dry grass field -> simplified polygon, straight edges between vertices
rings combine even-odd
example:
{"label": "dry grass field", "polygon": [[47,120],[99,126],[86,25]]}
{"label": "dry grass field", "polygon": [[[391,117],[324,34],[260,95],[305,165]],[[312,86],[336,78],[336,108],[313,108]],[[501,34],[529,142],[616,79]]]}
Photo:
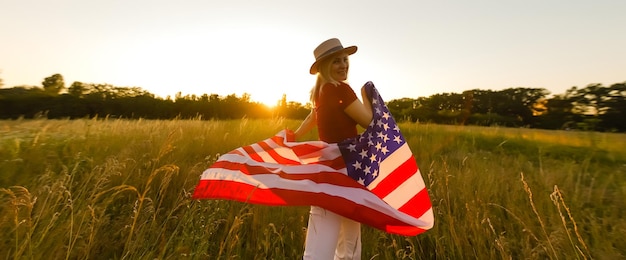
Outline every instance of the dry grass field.
{"label": "dry grass field", "polygon": [[[0,121],[0,258],[7,259],[297,259],[302,257],[308,211],[308,207],[268,207],[218,200],[191,201],[190,196],[203,170],[220,155],[237,147],[264,139],[284,128],[296,128],[299,122],[286,120],[252,120],[214,121],[192,120],[149,121],[100,118],[77,120],[28,120]],[[400,127],[415,155],[433,201],[435,224],[433,229],[414,238],[388,234],[363,226],[363,259],[626,259],[626,134],[416,124],[402,123]]]}

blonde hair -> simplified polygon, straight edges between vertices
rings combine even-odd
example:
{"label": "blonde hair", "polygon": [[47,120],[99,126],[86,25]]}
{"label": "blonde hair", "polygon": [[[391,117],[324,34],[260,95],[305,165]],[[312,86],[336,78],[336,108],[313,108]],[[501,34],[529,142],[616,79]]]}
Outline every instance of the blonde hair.
{"label": "blonde hair", "polygon": [[331,66],[333,61],[341,52],[333,55],[321,61],[318,67],[317,77],[316,82],[314,86],[311,91],[310,98],[311,102],[315,105],[322,87],[325,83],[330,83],[334,85],[339,85],[340,83],[331,77]]}

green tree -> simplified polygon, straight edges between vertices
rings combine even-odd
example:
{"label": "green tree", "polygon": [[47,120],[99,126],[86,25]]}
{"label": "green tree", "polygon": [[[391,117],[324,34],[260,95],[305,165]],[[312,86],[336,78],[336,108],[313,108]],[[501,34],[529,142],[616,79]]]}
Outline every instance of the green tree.
{"label": "green tree", "polygon": [[65,85],[64,80],[62,75],[57,73],[49,77],[45,78],[42,84],[43,87],[46,92],[52,94],[59,94],[65,87]]}
{"label": "green tree", "polygon": [[568,129],[574,126],[578,116],[576,115],[573,102],[574,102],[576,89],[572,87],[563,94],[558,94],[551,98],[549,98],[545,104],[546,113],[540,114],[537,126],[546,129]]}
{"label": "green tree", "polygon": [[68,94],[75,97],[83,97],[86,93],[87,95],[88,85],[81,82],[73,82],[69,88],[68,89]]}
{"label": "green tree", "polygon": [[626,118],[626,82],[611,85],[608,89],[606,97],[603,100],[604,107],[603,112],[600,116],[601,121],[600,126],[606,131],[626,131],[626,120],[623,119]]}

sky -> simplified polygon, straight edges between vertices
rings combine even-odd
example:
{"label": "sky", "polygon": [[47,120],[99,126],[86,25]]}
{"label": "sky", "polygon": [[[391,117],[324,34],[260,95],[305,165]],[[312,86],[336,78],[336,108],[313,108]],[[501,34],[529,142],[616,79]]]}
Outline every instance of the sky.
{"label": "sky", "polygon": [[385,100],[424,97],[441,93],[460,93],[469,89],[498,90],[515,87],[544,88],[554,94],[561,94],[573,86],[581,87],[598,83],[606,86],[626,81],[626,0],[529,0],[525,1],[491,0],[425,1],[419,0],[397,1],[348,0],[344,1],[240,0],[91,0],[3,0],[0,4],[0,75],[5,88],[24,85],[40,86],[43,79],[57,73],[63,75],[67,88],[75,81],[124,87],[140,87],[158,96],[196,94],[241,95],[248,92],[252,100],[273,105],[285,94],[288,100],[306,103],[316,77],[307,73],[314,60],[313,49],[327,38],[339,38],[344,46],[356,45],[359,49],[350,59],[349,83],[357,94],[365,82],[372,81]]}

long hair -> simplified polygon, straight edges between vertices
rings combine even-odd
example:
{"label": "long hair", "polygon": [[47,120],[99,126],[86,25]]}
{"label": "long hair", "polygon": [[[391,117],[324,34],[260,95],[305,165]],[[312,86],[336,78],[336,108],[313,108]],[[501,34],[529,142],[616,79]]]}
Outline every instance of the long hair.
{"label": "long hair", "polygon": [[319,92],[320,94],[323,84],[330,83],[334,85],[338,85],[340,83],[331,77],[331,66],[333,61],[341,52],[333,55],[321,61],[318,67],[316,82],[314,86],[311,91],[310,100],[314,106],[319,98]]}

